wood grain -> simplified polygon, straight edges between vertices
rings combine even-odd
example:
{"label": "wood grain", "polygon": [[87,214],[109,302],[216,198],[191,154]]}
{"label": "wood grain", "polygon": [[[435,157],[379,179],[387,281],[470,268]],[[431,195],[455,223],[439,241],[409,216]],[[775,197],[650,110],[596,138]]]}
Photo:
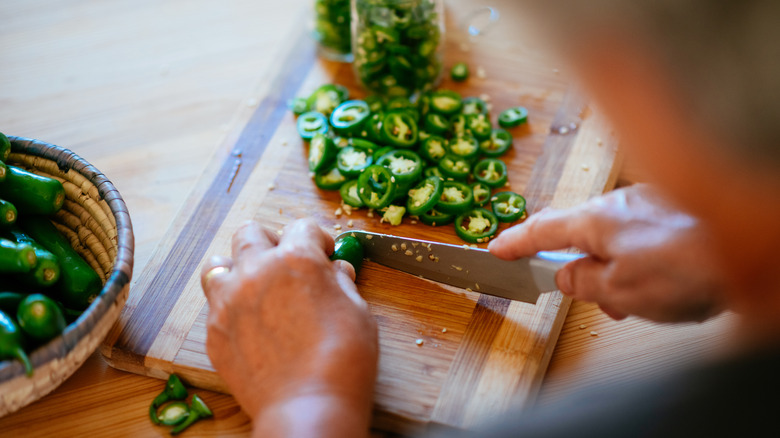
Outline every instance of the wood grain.
{"label": "wood grain", "polygon": [[[317,60],[309,36],[298,32],[288,38],[290,54],[283,59],[268,93],[235,140],[227,143],[209,167],[187,203],[193,209],[182,212],[137,283],[138,292],[132,298],[102,351],[111,366],[160,378],[175,371],[191,384],[218,391],[227,391],[205,355],[205,303],[199,283],[200,266],[206,255],[227,253],[230,236],[241,222],[252,218],[276,230],[298,217],[313,217],[328,230],[346,229],[350,219],[357,228],[458,243],[451,227],[429,228],[407,222],[391,229],[364,211],[340,216],[333,214],[341,202],[337,192],[319,191],[306,176],[305,144],[296,137],[295,122],[285,104],[288,99],[307,94],[322,83],[344,83],[357,98],[362,95],[347,65]],[[533,402],[570,302],[558,294],[549,294],[535,306],[510,302],[504,299],[449,290],[384,269],[366,269],[357,282],[379,323],[381,359],[375,397],[376,426],[409,433],[433,423],[466,429],[516,403]],[[500,110],[523,103],[531,112],[531,123],[515,130],[515,148],[506,157],[513,189],[525,194],[532,212],[556,202],[558,206],[572,205],[611,188],[618,160],[614,140],[594,122],[580,95],[551,73],[542,57],[507,52],[479,53],[473,61],[491,73],[489,77],[475,79],[466,84],[442,83],[466,95],[490,95],[494,119]],[[519,74],[526,79],[522,88],[512,87],[512,76]],[[455,293],[462,304],[440,305]],[[449,325],[457,329],[451,335],[441,333]],[[590,162],[593,170],[581,168],[582,159]],[[528,100],[527,93],[546,97]],[[451,307],[471,310],[451,313]]]}
{"label": "wood grain", "polygon": [[[146,0],[100,2],[93,0],[9,0],[0,2],[0,13],[9,18],[0,29],[0,131],[35,138],[72,148],[106,174],[119,189],[131,212],[136,238],[136,280],[172,223],[192,210],[187,194],[198,189],[199,177],[213,160],[224,160],[258,102],[266,95],[277,65],[290,46],[283,36],[302,26],[300,15],[311,3],[306,0],[292,0],[283,2],[180,0],[161,2]],[[728,317],[703,324],[671,326],[636,320],[612,321],[594,305],[573,302],[540,390],[540,402],[554,401],[584,386],[614,379],[633,380],[701,359],[722,346],[731,323]],[[149,401],[162,389],[161,381],[109,368],[97,353],[52,394],[17,413],[0,419],[0,430],[7,436],[165,436],[164,430],[153,426],[145,416]],[[497,26],[482,38],[471,41],[460,26],[468,12],[489,2],[447,0],[451,26],[448,30],[449,53],[478,67],[483,52],[510,51],[525,56],[542,50],[542,44],[529,36],[513,0],[490,1],[503,15]],[[202,390],[197,391],[215,411],[215,420],[198,423],[188,433],[194,436],[248,436],[252,424],[230,396]],[[527,85],[525,76],[512,72],[512,65],[486,70],[488,79],[501,79],[504,86],[520,96],[516,102],[531,105],[551,123],[557,108],[539,105],[550,96],[560,102],[561,96],[547,94]],[[554,59],[529,80],[559,84],[573,72]],[[514,162],[530,174],[539,151],[524,144]],[[526,134],[539,147],[547,133],[541,125],[531,124]],[[475,300],[459,300],[453,312],[469,312]],[[457,341],[466,327],[453,325],[447,331]],[[184,342],[180,355],[200,340],[194,338]],[[525,191],[524,183],[512,178],[516,191]],[[627,184],[635,180],[634,172],[622,173]],[[130,299],[138,293],[137,281],[131,286]],[[470,51],[459,50],[462,42],[470,43]],[[449,326],[451,317],[434,321]],[[344,74],[343,70],[331,69],[328,74]],[[444,351],[442,360],[455,352]],[[200,313],[193,324],[202,324]],[[571,159],[570,166],[584,164]],[[590,177],[605,177],[595,171]],[[269,196],[281,196],[275,189]],[[520,310],[509,308],[507,315]]]}

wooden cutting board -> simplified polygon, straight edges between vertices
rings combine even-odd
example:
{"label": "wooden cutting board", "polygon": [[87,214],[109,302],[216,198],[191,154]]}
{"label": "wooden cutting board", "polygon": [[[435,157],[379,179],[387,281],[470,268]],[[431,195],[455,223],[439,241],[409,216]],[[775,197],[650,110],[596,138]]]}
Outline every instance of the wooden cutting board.
{"label": "wooden cutting board", "polygon": [[[257,102],[251,99],[213,158],[145,270],[138,273],[123,314],[101,348],[104,356],[113,367],[162,379],[174,371],[194,386],[226,392],[205,352],[207,306],[198,277],[204,259],[215,254],[229,254],[230,235],[243,222],[252,218],[276,230],[298,217],[312,217],[334,235],[351,228],[460,244],[452,226],[432,228],[405,219],[400,227],[379,223],[379,213],[370,218],[365,209],[338,216],[339,193],[319,191],[307,174],[306,147],[296,133],[295,118],[287,108],[289,98],[307,95],[320,84],[335,82],[348,86],[353,97],[364,97],[348,65],[319,60],[310,37],[303,33],[289,39],[279,38],[285,54],[274,77],[261,81]],[[571,302],[557,292],[543,295],[535,306],[444,286],[367,262],[356,282],[379,325],[380,357],[379,374],[375,389],[375,427],[407,433],[436,423],[465,429],[508,408],[533,402]],[[529,123],[513,130],[514,148],[506,157],[512,190],[525,195],[531,215],[546,206],[567,207],[613,188],[618,167],[615,143],[600,116],[572,91],[542,55],[499,41],[492,49],[464,51],[457,33],[450,33],[445,48],[446,68],[458,61],[468,61],[473,71],[484,70],[485,75],[475,75],[462,85],[445,78],[440,86],[461,92],[465,96],[490,95],[493,123],[501,109],[521,105],[529,109]]]}

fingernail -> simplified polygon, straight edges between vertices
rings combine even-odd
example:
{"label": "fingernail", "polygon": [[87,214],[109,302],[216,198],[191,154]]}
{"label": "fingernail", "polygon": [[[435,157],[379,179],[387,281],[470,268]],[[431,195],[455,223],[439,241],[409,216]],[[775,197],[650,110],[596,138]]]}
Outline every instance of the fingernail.
{"label": "fingernail", "polygon": [[572,295],[572,275],[570,269],[563,268],[556,274],[556,282],[561,292],[566,295]]}

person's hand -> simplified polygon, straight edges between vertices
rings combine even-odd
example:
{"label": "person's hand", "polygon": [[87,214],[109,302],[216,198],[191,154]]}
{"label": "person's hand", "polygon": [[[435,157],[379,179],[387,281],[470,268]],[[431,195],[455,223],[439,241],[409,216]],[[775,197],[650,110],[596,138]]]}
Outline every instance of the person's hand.
{"label": "person's hand", "polygon": [[254,418],[256,435],[305,436],[308,430],[323,428],[339,437],[367,434],[378,354],[376,324],[354,284],[355,274],[351,264],[341,261],[331,262],[328,258],[334,247],[333,239],[311,220],[300,220],[289,225],[281,237],[253,222],[245,224],[233,235],[232,258],[215,257],[205,264],[201,276],[203,288],[209,303],[206,349],[214,366],[242,407]]}
{"label": "person's hand", "polygon": [[533,215],[525,222],[505,231],[489,244],[489,250],[498,257],[509,260],[532,255],[539,251],[578,248],[589,255],[585,258],[569,263],[556,274],[556,282],[562,293],[584,301],[596,302],[607,314],[616,319],[634,315],[661,322],[700,321],[723,311],[723,279],[707,235],[697,220],[669,207],[646,185],[634,185],[591,200],[576,207],[563,210],[545,209]]}

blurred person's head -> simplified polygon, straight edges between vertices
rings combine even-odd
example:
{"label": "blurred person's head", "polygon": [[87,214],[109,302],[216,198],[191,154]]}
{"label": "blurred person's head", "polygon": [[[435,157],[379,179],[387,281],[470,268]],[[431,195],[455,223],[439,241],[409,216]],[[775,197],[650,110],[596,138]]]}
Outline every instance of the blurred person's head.
{"label": "blurred person's head", "polygon": [[656,184],[678,205],[704,220],[721,250],[723,265],[734,282],[733,304],[739,309],[755,313],[780,309],[780,263],[780,0],[598,0],[582,1],[548,0],[523,4],[539,13],[533,15],[573,67],[600,107],[611,120],[629,161],[643,169],[645,179]]}

